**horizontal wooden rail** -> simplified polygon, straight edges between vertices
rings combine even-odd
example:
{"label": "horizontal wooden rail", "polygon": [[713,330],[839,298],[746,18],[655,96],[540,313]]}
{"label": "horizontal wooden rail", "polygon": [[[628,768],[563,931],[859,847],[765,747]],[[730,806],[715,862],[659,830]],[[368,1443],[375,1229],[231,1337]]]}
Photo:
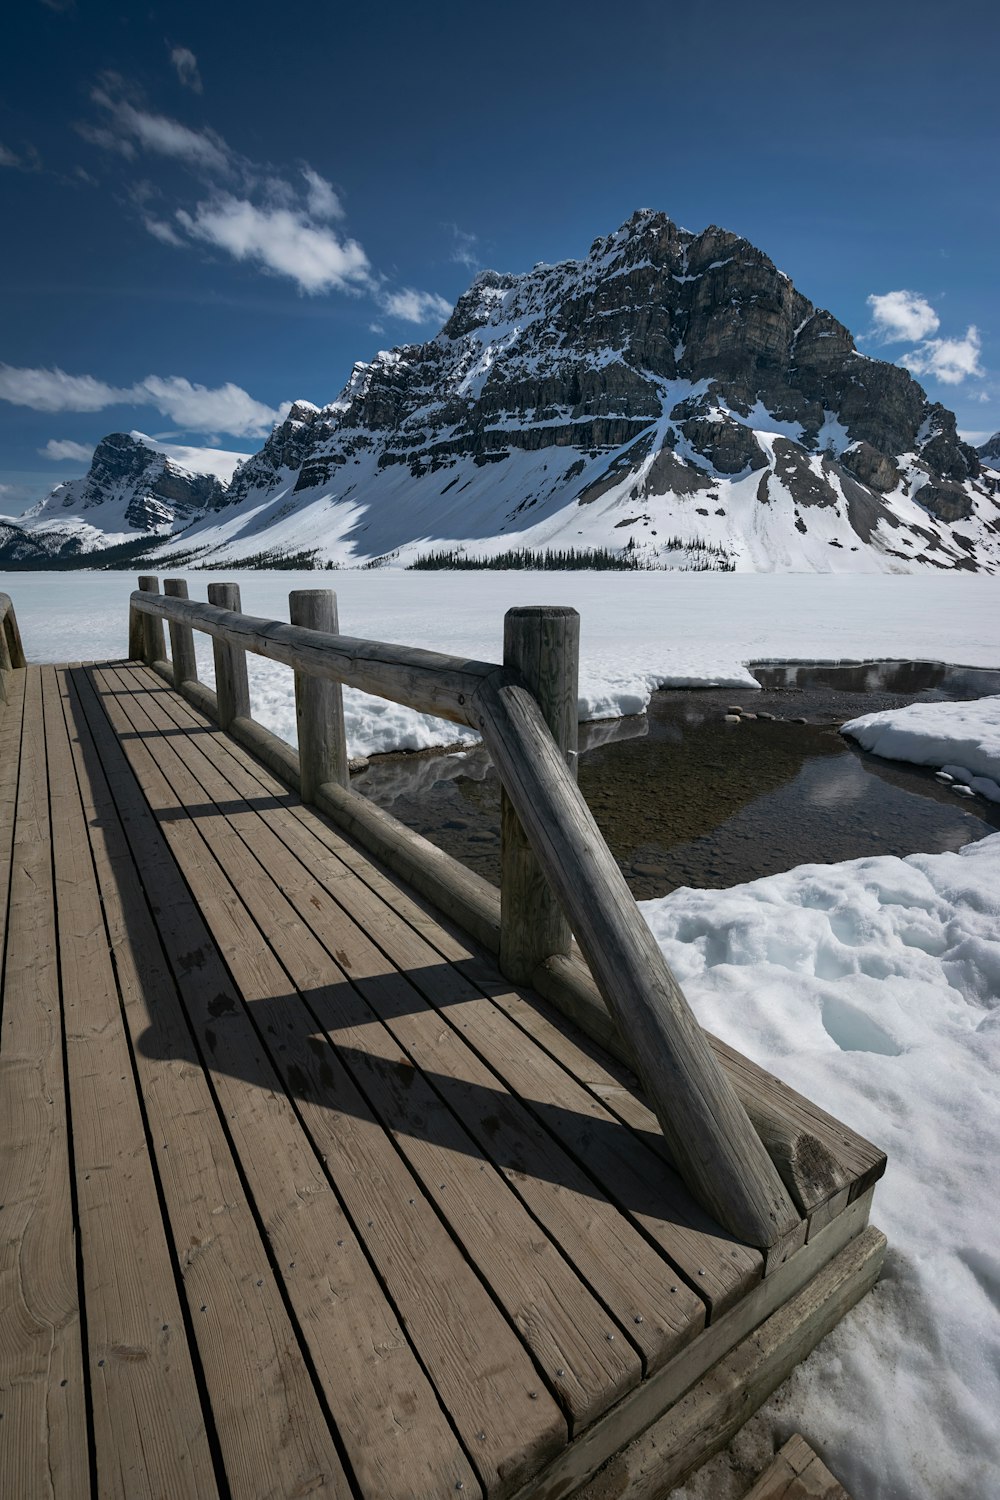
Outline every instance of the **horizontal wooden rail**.
{"label": "horizontal wooden rail", "polygon": [[493,673],[502,670],[498,665],[455,657],[421,649],[327,633],[236,612],[209,604],[140,591],[132,593],[129,607],[140,615],[150,615],[197,629],[230,646],[281,662],[300,672],[348,685],[432,715],[465,725],[474,725],[470,701],[481,683]]}
{"label": "horizontal wooden rail", "polygon": [[6,593],[0,593],[0,702],[7,702],[7,677],[14,670],[23,669],[26,664],[22,643],[12,600]]}
{"label": "horizontal wooden rail", "polygon": [[[510,612],[503,666],[244,615],[235,584],[214,584],[208,605],[187,600],[176,582],[161,597],[157,579],[144,578],[130,600],[130,645],[166,676],[162,623],[166,619],[187,663],[192,657],[176,628],[202,630],[214,639],[217,674],[214,718],[286,778],[306,785],[311,800],[350,819],[345,805],[364,802],[341,783],[346,758],[342,722],[311,727],[307,742],[310,767],[252,721],[245,671],[245,651],[282,662],[296,671],[297,704],[334,704],[337,700],[303,691],[308,677],[346,684],[478,730],[495,762],[507,801],[503,828],[509,839],[498,942],[504,971],[523,981],[548,957],[567,959],[572,929],[658,1119],[672,1158],[691,1193],[731,1233],[777,1258],[791,1243],[805,1239],[805,1225],[725,1071],[719,1064],[639,910],[574,780],[575,725],[569,712],[575,693],[576,612],[550,609]],[[370,806],[353,820],[378,842],[392,836],[391,821]],[[314,591],[290,599],[295,618],[323,619]],[[503,908],[525,927],[522,933],[503,935]],[[184,679],[182,692],[210,696],[200,685]]]}

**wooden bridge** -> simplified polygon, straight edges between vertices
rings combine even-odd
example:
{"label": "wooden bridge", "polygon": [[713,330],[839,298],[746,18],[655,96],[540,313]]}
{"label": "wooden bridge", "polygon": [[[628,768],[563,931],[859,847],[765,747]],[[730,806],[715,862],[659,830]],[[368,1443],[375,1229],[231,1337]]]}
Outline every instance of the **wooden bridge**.
{"label": "wooden bridge", "polygon": [[[128,660],[26,667],[10,599],[0,599],[0,1492],[11,1497],[285,1497],[325,1494],[368,1500],[479,1497],[660,1496],[719,1446],[878,1277],[885,1241],[867,1219],[883,1153],[696,1025],[575,785],[577,616],[566,609],[513,610],[507,617],[504,664],[472,662],[340,635],[332,593],[293,593],[290,624],[243,615],[236,585],[210,585],[208,605],[188,600],[184,582],[143,579],[131,600]],[[339,683],[346,682],[478,729],[504,782],[502,884],[499,893],[350,790]],[[295,672],[299,754],[251,719],[245,651],[285,661]],[[192,630],[214,639],[216,690],[198,682]]]}

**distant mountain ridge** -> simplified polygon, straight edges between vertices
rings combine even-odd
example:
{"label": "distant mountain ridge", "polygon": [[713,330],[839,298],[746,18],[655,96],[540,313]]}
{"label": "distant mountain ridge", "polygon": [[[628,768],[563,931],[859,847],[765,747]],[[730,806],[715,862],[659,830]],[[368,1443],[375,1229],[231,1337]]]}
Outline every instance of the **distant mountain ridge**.
{"label": "distant mountain ridge", "polygon": [[[150,558],[163,566],[296,557],[351,566],[382,560],[405,562],[438,549],[488,556],[516,547],[624,550],[650,566],[724,566],[757,571],[912,571],[923,566],[995,570],[1000,562],[1000,481],[956,432],[955,418],[900,367],[859,353],[847,328],[803,297],[761,250],[716,226],[694,235],[654,211],[640,211],[583,258],[517,275],[480,272],[436,338],[358,363],[339,398],[321,409],[300,400],[222,492],[180,501],[155,491],[122,507],[123,489],[113,487],[115,514],[135,535],[154,530],[170,539],[151,545]],[[109,486],[92,470],[72,510],[92,523]],[[23,526],[33,536],[57,526],[56,492]]]}

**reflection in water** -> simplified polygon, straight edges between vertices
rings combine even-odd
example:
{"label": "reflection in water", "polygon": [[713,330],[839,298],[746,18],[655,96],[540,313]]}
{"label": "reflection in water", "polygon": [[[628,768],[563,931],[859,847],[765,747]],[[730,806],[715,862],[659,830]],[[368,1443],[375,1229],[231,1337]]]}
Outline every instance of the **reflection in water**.
{"label": "reflection in water", "polygon": [[[808,664],[769,664],[752,668],[764,690],[665,690],[654,695],[646,716],[581,726],[579,772],[580,786],[637,899],[661,895],[681,885],[721,888],[810,861],[831,862],[872,854],[952,851],[1000,827],[1000,805],[961,801],[928,770],[876,759],[838,735],[839,724],[859,714],[916,701],[965,697],[1000,691],[1000,674],[904,661],[817,668]],[[486,752],[479,747],[467,752],[378,758],[352,785],[487,878],[499,880],[499,784]],[[722,715],[737,703],[753,717],[727,724]]]}

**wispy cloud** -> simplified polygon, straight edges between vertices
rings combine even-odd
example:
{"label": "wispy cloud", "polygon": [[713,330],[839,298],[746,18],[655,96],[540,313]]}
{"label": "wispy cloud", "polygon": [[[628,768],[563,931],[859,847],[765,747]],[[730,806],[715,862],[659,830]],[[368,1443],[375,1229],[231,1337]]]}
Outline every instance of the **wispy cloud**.
{"label": "wispy cloud", "polygon": [[[292,280],[301,292],[314,297],[336,291],[370,296],[383,316],[421,325],[442,320],[452,311],[449,303],[436,293],[410,288],[391,289],[386,278],[374,269],[360,241],[343,230],[344,207],[334,185],[308,162],[290,173],[252,161],[233,150],[223,137],[209,127],[197,129],[147,107],[140,96],[119,75],[105,74],[90,95],[101,114],[98,120],[84,121],[76,127],[85,140],[131,163],[140,156],[165,158],[186,168],[200,183],[196,199],[167,209],[164,194],[150,192],[148,183],[135,184],[129,192],[146,231],[163,244],[176,248],[206,245],[267,274]],[[174,48],[170,56],[180,76],[198,64],[188,49]],[[470,254],[474,236],[463,236],[458,248]],[[183,52],[192,62],[177,62]]]}
{"label": "wispy cloud", "polygon": [[15,405],[46,412],[94,412],[121,405],[152,408],[172,420],[182,431],[208,433],[222,432],[241,437],[264,437],[287,412],[287,405],[274,409],[250,396],[244,389],[230,382],[213,389],[181,377],[150,375],[128,387],[117,387],[90,375],[72,375],[60,369],[21,368],[0,364],[0,399]]}
{"label": "wispy cloud", "polygon": [[0,166],[16,168],[21,165],[21,158],[15,153],[0,142]]}
{"label": "wispy cloud", "polygon": [[83,463],[89,463],[93,453],[92,445],[83,444],[70,440],[62,440],[50,439],[45,446],[37,450],[40,455],[56,461],[71,461]]}
{"label": "wispy cloud", "polygon": [[902,356],[900,361],[915,374],[931,376],[948,385],[956,385],[971,377],[981,377],[986,373],[981,363],[981,342],[978,329],[971,324],[962,338],[941,339],[937,338],[925,340],[913,350]]}
{"label": "wispy cloud", "polygon": [[873,335],[881,342],[910,341],[923,339],[937,331],[940,322],[939,317],[926,299],[920,294],[907,290],[897,290],[882,294],[873,294],[867,297],[867,302],[873,313]]}
{"label": "wispy cloud", "polygon": [[479,254],[479,236],[474,233],[461,230],[456,224],[450,224],[454,242],[450,258],[453,262],[463,265],[471,270],[478,270],[482,264]]}
{"label": "wispy cloud", "polygon": [[391,292],[381,292],[377,299],[385,315],[416,324],[442,322],[449,317],[452,311],[452,304],[437,294],[405,288]]}
{"label": "wispy cloud", "polygon": [[266,271],[293,279],[304,293],[317,294],[333,289],[356,290],[370,285],[370,264],[362,247],[353,239],[341,239],[328,225],[312,223],[306,213],[289,209],[260,207],[245,199],[222,195],[198,204],[193,214],[178,209],[176,219],[187,234],[226,251],[238,261],[251,261]]}
{"label": "wispy cloud", "polygon": [[37,172],[42,170],[42,164],[40,156],[35,147],[29,144],[24,146],[20,154],[0,142],[0,166],[24,172]]}
{"label": "wispy cloud", "polygon": [[190,49],[180,46],[174,46],[170,52],[170,60],[177,74],[178,79],[182,86],[199,95],[203,92],[203,85],[195,55]]}
{"label": "wispy cloud", "polygon": [[882,294],[872,294],[866,299],[873,314],[873,327],[869,336],[880,344],[914,342],[917,346],[898,357],[898,362],[915,374],[931,377],[949,385],[956,385],[971,377],[980,377],[986,374],[981,364],[981,339],[976,325],[969,325],[963,338],[936,338],[941,319],[923,294],[907,290],[897,290]]}

